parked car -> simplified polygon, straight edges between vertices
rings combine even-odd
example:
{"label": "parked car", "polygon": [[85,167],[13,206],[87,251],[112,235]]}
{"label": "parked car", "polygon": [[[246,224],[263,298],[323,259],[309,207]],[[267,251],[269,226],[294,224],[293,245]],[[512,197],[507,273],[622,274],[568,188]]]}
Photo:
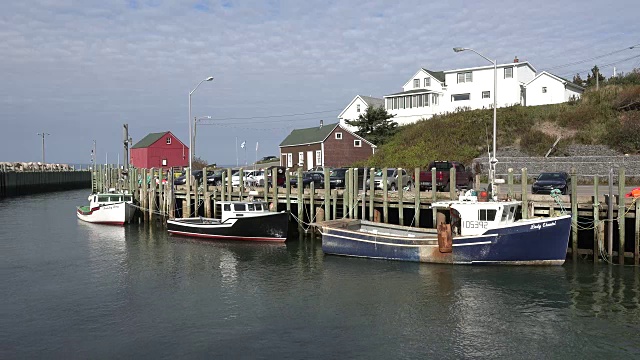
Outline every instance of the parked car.
{"label": "parked car", "polygon": [[317,166],[318,167],[314,167],[309,170],[311,172],[324,172],[324,169],[328,169],[330,172],[332,169],[331,167],[327,167]]}
{"label": "parked car", "polygon": [[213,172],[209,175],[207,175],[207,182],[208,184],[212,184],[216,186],[221,186],[222,184],[222,174],[226,172],[226,170],[224,169],[216,169],[218,170],[213,170]]}
{"label": "parked car", "polygon": [[[396,191],[399,186],[406,187],[410,187],[412,182],[410,177],[407,173],[405,169],[387,168],[387,179],[386,188],[392,191]],[[384,175],[383,169],[379,169],[375,172],[373,180],[374,182],[374,187],[377,189],[384,189],[385,187],[383,175]],[[367,187],[369,186],[371,179],[367,179]]]}
{"label": "parked car", "polygon": [[570,194],[570,190],[571,178],[567,172],[546,172],[538,175],[532,185],[532,194],[549,194],[554,189],[559,189],[563,195]]}
{"label": "parked car", "polygon": [[286,180],[285,167],[281,166],[271,166],[264,170],[267,174],[267,181],[268,187],[272,187],[272,169],[277,169],[276,172],[276,186],[281,187],[285,187]]}
{"label": "parked car", "polygon": [[[330,175],[330,180],[329,178],[331,188],[344,188],[346,183],[346,173],[349,168],[336,168],[331,170]],[[358,188],[361,188],[364,180],[364,176],[365,168],[358,168],[358,173],[357,180]]]}
{"label": "parked car", "polygon": [[[203,170],[193,170],[192,174],[198,184],[199,184],[203,177]],[[174,180],[174,185],[182,185],[186,184],[186,174],[180,176]]]}
{"label": "parked car", "polygon": [[[320,172],[304,172],[302,178],[302,188],[309,188],[311,183],[314,183],[314,188],[324,188],[324,174]],[[291,187],[298,187],[298,180],[297,176],[295,176],[290,178]]]}
{"label": "parked car", "polygon": [[[245,186],[253,186],[257,185],[258,180],[257,182],[256,175],[258,174],[259,170],[246,169],[243,169],[243,182]],[[232,175],[231,182],[232,180],[232,186],[240,186],[239,171],[240,170],[236,170]]]}
{"label": "parked car", "polygon": [[259,162],[263,162],[278,161],[279,160],[277,156],[265,156],[259,160]]}
{"label": "parked car", "polygon": [[[466,169],[464,165],[456,161],[432,161],[426,169],[420,172],[419,186],[421,190],[431,190],[435,181],[436,191],[449,191],[451,186],[450,181],[450,169],[455,166],[456,172],[455,186],[459,189],[468,189],[472,187],[473,183],[473,174],[470,170]],[[436,180],[432,180],[432,168],[436,168]],[[418,183],[418,181],[413,182]]]}

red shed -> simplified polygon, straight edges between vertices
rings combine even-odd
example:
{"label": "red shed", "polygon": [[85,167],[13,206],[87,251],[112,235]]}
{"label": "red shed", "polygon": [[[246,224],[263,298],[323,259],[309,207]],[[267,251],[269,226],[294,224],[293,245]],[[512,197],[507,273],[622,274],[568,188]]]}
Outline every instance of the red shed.
{"label": "red shed", "polygon": [[189,148],[169,131],[154,133],[149,134],[135,144],[130,151],[130,161],[131,165],[137,168],[157,168],[184,167],[188,166],[189,160]]}

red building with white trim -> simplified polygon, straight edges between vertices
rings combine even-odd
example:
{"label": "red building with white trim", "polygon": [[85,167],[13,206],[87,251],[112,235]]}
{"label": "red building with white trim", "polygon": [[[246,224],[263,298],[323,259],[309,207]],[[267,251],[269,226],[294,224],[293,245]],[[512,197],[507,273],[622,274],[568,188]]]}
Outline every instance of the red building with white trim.
{"label": "red building with white trim", "polygon": [[130,164],[137,168],[159,168],[182,167],[188,166],[189,160],[189,148],[169,131],[154,133],[149,134],[135,144],[130,150]]}

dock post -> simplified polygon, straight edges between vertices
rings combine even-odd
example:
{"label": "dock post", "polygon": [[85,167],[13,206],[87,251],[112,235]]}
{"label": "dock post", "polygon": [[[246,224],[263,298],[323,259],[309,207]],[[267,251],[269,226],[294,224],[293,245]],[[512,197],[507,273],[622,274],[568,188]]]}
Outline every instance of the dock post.
{"label": "dock post", "polygon": [[213,218],[217,218],[218,216],[216,202],[217,204],[217,187],[215,186],[213,187],[212,198],[212,206],[211,204],[212,210],[212,216]]}
{"label": "dock post", "polygon": [[369,221],[374,221],[374,207],[375,187],[375,183],[374,179],[375,173],[375,169],[370,167],[369,172]]}
{"label": "dock post", "polygon": [[330,178],[330,174],[329,169],[325,167],[323,170],[324,188],[324,220],[330,220],[330,197],[331,193]]}
{"label": "dock post", "polygon": [[297,188],[296,186],[297,194],[297,206],[298,228],[301,233],[303,229],[302,226],[302,222],[304,222],[304,200],[303,196],[302,177],[302,168],[298,167],[297,172]]}
{"label": "dock post", "polygon": [[599,198],[599,193],[598,189],[599,185],[599,178],[597,174],[596,174],[593,181],[594,183],[593,209],[593,235],[594,239],[593,250],[593,262],[596,263],[598,262],[600,250],[602,249],[601,244],[600,231],[601,223],[600,225],[599,214],[600,209]]}
{"label": "dock post", "polygon": [[268,204],[269,200],[268,198],[269,196],[269,183],[268,179],[270,175],[271,175],[272,182],[272,186],[278,187],[277,186],[277,180],[278,179],[273,176],[273,172],[269,175],[266,170],[265,169],[264,177],[265,179],[263,191],[264,202]]}
{"label": "dock post", "polygon": [[[285,173],[285,185],[286,205],[286,210],[291,213],[291,189],[290,178],[290,174],[287,170]],[[277,187],[277,181],[273,181],[275,187],[276,185]]]}
{"label": "dock post", "polygon": [[578,213],[577,190],[577,181],[576,172],[575,168],[571,168],[571,192],[570,196],[571,206],[572,242],[572,259],[574,262],[577,261],[578,255]]}
{"label": "dock post", "polygon": [[279,201],[278,196],[277,177],[277,168],[273,168],[272,171],[272,179],[276,179],[273,188],[273,206],[272,211],[277,213],[278,209],[278,203]]}
{"label": "dock post", "polygon": [[613,185],[613,169],[610,167],[608,183],[609,191],[607,198],[607,204],[608,214],[607,212],[608,222],[607,235],[608,241],[607,245],[608,251],[608,256],[612,264],[613,256],[613,208],[614,204]]}
{"label": "dock post", "polygon": [[166,190],[166,185],[163,181],[165,178],[165,172],[164,168],[159,168],[159,172],[160,177],[158,185],[159,192],[158,190],[159,196],[159,212],[161,213],[161,217],[163,224],[166,217],[166,195],[165,188]]}
{"label": "dock post", "polygon": [[625,168],[620,166],[619,170],[618,193],[618,216],[619,238],[619,248],[618,250],[619,264],[623,265],[625,261],[624,255],[625,251],[625,215],[626,211],[625,196]]}
{"label": "dock post", "polygon": [[311,223],[315,222],[315,185],[313,181],[310,184],[310,207],[309,218],[310,216],[309,222]]}
{"label": "dock post", "polygon": [[186,199],[185,197],[187,213],[182,215],[184,216],[182,217],[191,217],[191,183],[192,175],[191,168],[187,168],[185,176],[186,180]]}
{"label": "dock post", "polygon": [[151,167],[150,171],[150,175],[148,197],[148,202],[149,226],[151,226],[155,220],[155,216],[156,190],[156,186],[154,177],[155,169]]}
{"label": "dock post", "polygon": [[638,266],[640,263],[640,207],[640,202],[635,199],[635,235],[634,258],[634,265]]}
{"label": "dock post", "polygon": [[522,194],[522,218],[524,219],[528,219],[529,217],[528,205],[529,206],[527,198],[528,191],[527,186],[527,168],[525,167],[526,168],[522,168],[521,184]]}
{"label": "dock post", "polygon": [[[437,200],[437,191],[436,174],[436,170],[434,166],[431,170],[431,198],[432,206]],[[432,207],[432,215],[433,227],[437,229],[437,211],[435,211]]]}
{"label": "dock post", "polygon": [[245,181],[244,174],[244,169],[240,167],[238,175],[239,177],[239,201],[242,201],[244,190],[244,185]]}
{"label": "dock post", "polygon": [[220,199],[221,201],[225,201],[226,199],[226,183],[227,179],[226,174],[227,174],[226,170],[223,169],[221,173],[221,187],[220,192],[221,190]]}
{"label": "dock post", "polygon": [[414,217],[415,227],[420,227],[420,202],[421,204],[420,197],[420,168],[416,167],[414,171],[414,193],[415,197],[414,200]]}
{"label": "dock post", "polygon": [[336,219],[337,217],[337,194],[338,192],[336,188],[335,190],[331,192],[332,202],[332,219]]}
{"label": "dock post", "polygon": [[228,168],[227,171],[227,193],[228,201],[232,201],[232,194],[233,190],[232,179],[232,173],[231,168]]}
{"label": "dock post", "polygon": [[350,169],[348,169],[345,173],[345,181],[342,196],[343,218],[345,218],[349,217],[349,205],[348,201],[350,190]]}
{"label": "dock post", "polygon": [[175,216],[175,195],[173,182],[174,176],[173,169],[171,169],[169,173],[169,179],[170,179],[168,184],[169,188],[169,218],[174,220]]}
{"label": "dock post", "polygon": [[389,212],[388,205],[388,194],[387,169],[386,167],[382,169],[383,172],[382,177],[383,199],[383,221],[384,223],[388,223]]}
{"label": "dock post", "polygon": [[513,168],[509,168],[508,171],[508,192],[507,194],[509,200],[514,199],[514,189]]}
{"label": "dock post", "polygon": [[143,213],[143,219],[145,223],[148,223],[149,219],[148,204],[147,184],[146,180],[147,176],[147,169],[142,169],[141,190],[142,194],[141,195],[141,206]]}
{"label": "dock post", "polygon": [[404,225],[404,218],[403,197],[404,194],[403,183],[402,168],[397,168],[397,174],[399,182],[397,186],[398,198],[398,207],[399,221],[399,225],[402,226]]}
{"label": "dock post", "polygon": [[456,175],[456,169],[453,165],[450,169],[449,187],[450,193],[450,198],[451,200],[455,200],[456,196],[457,180]]}
{"label": "dock post", "polygon": [[358,168],[353,168],[352,173],[352,192],[350,198],[351,200],[350,205],[350,210],[351,218],[358,219],[358,209],[359,195],[358,172]]}
{"label": "dock post", "polygon": [[211,218],[212,214],[211,213],[211,195],[209,191],[209,188],[207,180],[207,169],[206,165],[203,169],[203,190],[204,212],[204,216],[208,218]]}

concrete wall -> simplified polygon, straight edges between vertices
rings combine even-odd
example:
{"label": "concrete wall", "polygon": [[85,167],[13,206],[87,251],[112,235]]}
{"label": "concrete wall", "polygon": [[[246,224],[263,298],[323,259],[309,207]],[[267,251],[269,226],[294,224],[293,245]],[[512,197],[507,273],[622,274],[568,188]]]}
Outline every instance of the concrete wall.
{"label": "concrete wall", "polygon": [[35,193],[86,188],[91,189],[91,173],[88,171],[61,171],[59,172],[0,172],[0,198],[9,196],[26,195]]}

